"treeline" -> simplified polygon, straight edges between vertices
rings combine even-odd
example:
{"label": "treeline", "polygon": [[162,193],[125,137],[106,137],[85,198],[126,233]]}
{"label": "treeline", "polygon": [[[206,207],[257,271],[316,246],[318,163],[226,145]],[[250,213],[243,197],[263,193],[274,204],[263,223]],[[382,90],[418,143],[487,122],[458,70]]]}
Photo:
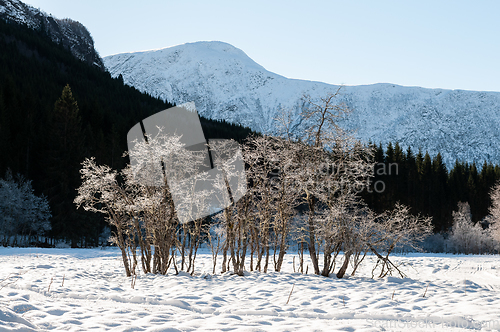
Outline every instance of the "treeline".
{"label": "treeline", "polygon": [[389,143],[385,149],[381,144],[372,146],[376,149],[375,158],[375,176],[370,190],[363,193],[363,197],[369,206],[377,212],[381,212],[391,208],[398,202],[410,206],[413,214],[418,213],[432,217],[435,232],[448,231],[453,223],[452,212],[457,210],[457,202],[469,202],[473,222],[478,222],[488,215],[488,209],[491,205],[490,192],[493,186],[500,178],[500,166],[485,162],[478,170],[478,165],[461,161],[456,161],[453,168],[449,172],[440,154],[431,157],[428,152],[419,151],[415,154],[410,147],[405,151],[397,144]]}
{"label": "treeline", "polygon": [[[124,85],[122,80],[111,78],[110,74],[77,59],[61,45],[56,44],[42,31],[36,31],[18,24],[0,20],[0,178],[10,169],[14,174],[19,173],[31,180],[36,194],[44,194],[48,196],[52,213],[50,238],[65,240],[79,246],[96,245],[104,225],[103,218],[76,210],[73,203],[77,188],[81,183],[79,175],[80,163],[87,157],[94,156],[96,160],[120,170],[129,161],[121,156],[127,148],[126,135],[131,127],[144,118],[173,105]],[[242,140],[250,133],[249,129],[223,122],[200,119],[207,138],[233,138]],[[69,88],[63,92],[65,85]]]}

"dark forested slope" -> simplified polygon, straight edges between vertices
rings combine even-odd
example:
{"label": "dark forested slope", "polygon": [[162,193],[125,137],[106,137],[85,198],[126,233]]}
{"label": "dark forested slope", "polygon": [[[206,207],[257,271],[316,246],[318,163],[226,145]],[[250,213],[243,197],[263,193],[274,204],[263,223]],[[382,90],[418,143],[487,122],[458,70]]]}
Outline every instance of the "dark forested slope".
{"label": "dark forested slope", "polygon": [[[168,103],[152,97],[124,84],[121,79],[114,79],[106,72],[75,57],[61,44],[54,43],[45,31],[0,19],[0,177],[9,167],[15,173],[20,173],[33,181],[36,192],[48,195],[52,210],[52,237],[70,240],[74,244],[95,244],[103,223],[95,217],[76,211],[72,203],[79,183],[79,163],[86,157],[95,156],[97,161],[118,169],[125,165],[126,159],[121,156],[126,149],[126,134],[133,125],[145,117],[172,106]],[[233,138],[241,140],[251,133],[249,129],[221,122],[201,119],[207,138]]]}

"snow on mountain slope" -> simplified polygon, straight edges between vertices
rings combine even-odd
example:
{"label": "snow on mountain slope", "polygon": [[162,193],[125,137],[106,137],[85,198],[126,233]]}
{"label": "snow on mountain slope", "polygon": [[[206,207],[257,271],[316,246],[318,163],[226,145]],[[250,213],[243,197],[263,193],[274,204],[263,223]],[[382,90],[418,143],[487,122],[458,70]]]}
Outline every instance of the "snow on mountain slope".
{"label": "snow on mountain slope", "polygon": [[[338,86],[318,82],[290,79],[268,71],[248,57],[243,51],[223,42],[196,42],[153,51],[119,54],[103,58],[105,65],[113,76],[122,75],[125,83],[158,97],[177,103],[194,101],[201,115],[214,119],[222,119],[247,126],[264,133],[276,133],[274,120],[280,107],[291,111],[296,124],[301,123],[300,109],[303,104],[303,95],[308,94],[314,99],[336,91]],[[355,111],[342,125],[347,129],[356,131],[356,136],[365,141],[388,143],[397,141],[404,147],[411,146],[414,151],[420,148],[434,155],[440,152],[449,167],[456,159],[481,163],[485,160],[500,164],[500,93],[406,87],[390,84],[376,84],[364,86],[345,86],[338,101],[344,102]]]}

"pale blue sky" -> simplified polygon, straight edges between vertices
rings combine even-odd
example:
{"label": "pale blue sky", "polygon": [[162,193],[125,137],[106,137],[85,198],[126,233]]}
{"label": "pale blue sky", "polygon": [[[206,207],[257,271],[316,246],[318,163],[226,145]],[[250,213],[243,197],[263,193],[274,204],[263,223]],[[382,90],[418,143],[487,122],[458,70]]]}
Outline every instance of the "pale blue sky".
{"label": "pale blue sky", "polygon": [[421,87],[473,90],[500,91],[500,1],[492,0],[461,1],[457,0],[424,0],[306,1],[209,1],[49,0],[25,0],[25,2],[61,18],[69,17],[84,24],[94,37],[96,47],[102,56],[120,53],[162,48],[202,40],[217,40],[227,42],[241,49],[254,60],[269,70],[287,77],[351,85],[368,84],[381,82]]}

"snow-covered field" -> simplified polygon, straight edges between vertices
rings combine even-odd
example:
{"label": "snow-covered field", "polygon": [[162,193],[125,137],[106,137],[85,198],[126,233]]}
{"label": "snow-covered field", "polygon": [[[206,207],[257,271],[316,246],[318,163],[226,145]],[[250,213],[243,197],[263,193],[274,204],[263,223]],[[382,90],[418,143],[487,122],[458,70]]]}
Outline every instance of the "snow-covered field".
{"label": "snow-covered field", "polygon": [[0,248],[0,300],[0,331],[33,331],[56,330],[81,331],[282,331],[323,331],[452,330],[500,330],[500,256],[462,256],[438,254],[412,254],[394,257],[395,261],[407,264],[404,268],[408,276],[404,279],[389,277],[382,279],[371,279],[371,256],[362,266],[355,277],[340,279],[293,273],[293,253],[288,255],[283,273],[268,273],[250,272],[244,277],[229,274],[210,276],[211,264],[209,251],[202,251],[196,262],[198,275],[139,275],[132,290],[130,278],[125,277],[119,253],[116,249],[76,249]]}

